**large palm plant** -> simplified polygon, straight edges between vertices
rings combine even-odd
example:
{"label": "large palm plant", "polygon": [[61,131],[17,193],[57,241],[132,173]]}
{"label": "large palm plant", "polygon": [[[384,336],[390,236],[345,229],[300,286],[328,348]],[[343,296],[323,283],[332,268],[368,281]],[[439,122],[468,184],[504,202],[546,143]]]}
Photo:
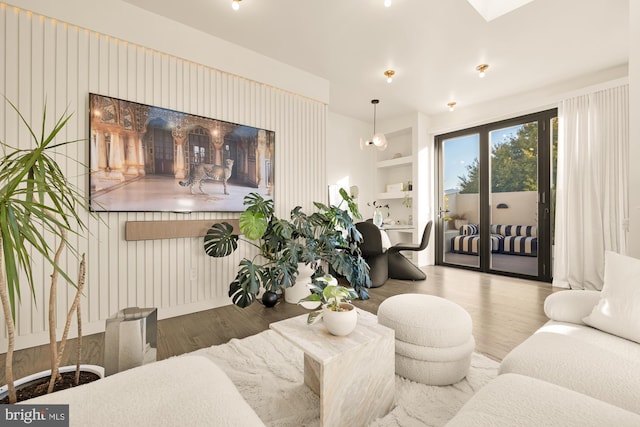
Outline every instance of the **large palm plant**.
{"label": "large palm plant", "polygon": [[[56,148],[79,141],[54,142],[72,116],[65,111],[50,130],[46,132],[47,122],[46,105],[43,113],[40,133],[36,133],[15,105],[7,100],[28,132],[32,141],[32,148],[22,149],[0,140],[3,156],[0,162],[0,295],[8,339],[5,368],[10,404],[16,401],[12,366],[15,336],[16,303],[21,301],[21,272],[31,293],[35,299],[34,278],[31,267],[33,254],[41,255],[53,268],[52,274],[49,323],[50,332],[53,336],[51,344],[52,370],[55,374],[59,358],[56,350],[54,309],[56,281],[59,276],[75,286],[74,282],[60,266],[57,261],[64,246],[72,249],[67,234],[76,234],[87,227],[78,213],[87,209],[85,199],[67,179],[56,160]],[[56,248],[51,245],[52,240],[57,243]]]}
{"label": "large palm plant", "polygon": [[[240,216],[239,222],[240,232],[245,237],[244,241],[258,248],[259,252],[253,259],[244,259],[240,262],[239,271],[230,285],[229,294],[234,304],[244,308],[253,302],[261,288],[270,291],[275,291],[282,287],[292,286],[295,281],[298,263],[310,264],[322,275],[322,263],[338,274],[344,276],[362,298],[369,298],[366,290],[370,285],[369,268],[362,256],[358,244],[362,238],[355,226],[351,216],[359,217],[357,206],[345,190],[340,191],[348,210],[341,209],[340,205],[330,206],[315,202],[316,211],[308,216],[299,206],[293,209],[288,220],[279,218],[274,214],[273,201],[253,192],[244,199],[246,209]],[[232,225],[226,223],[212,225],[204,239],[204,252],[213,257],[226,257],[236,250],[240,239],[239,234],[234,234]]]}

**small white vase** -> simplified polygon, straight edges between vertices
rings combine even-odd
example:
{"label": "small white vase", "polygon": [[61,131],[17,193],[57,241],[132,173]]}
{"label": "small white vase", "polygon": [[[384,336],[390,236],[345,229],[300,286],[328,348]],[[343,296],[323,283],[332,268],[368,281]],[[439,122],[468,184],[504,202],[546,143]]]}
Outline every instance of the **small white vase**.
{"label": "small white vase", "polygon": [[354,305],[348,303],[341,303],[339,306],[347,311],[334,311],[330,309],[325,305],[323,308],[323,312],[322,316],[323,322],[330,334],[337,336],[345,336],[350,334],[354,330],[357,325],[357,319],[358,315]]}
{"label": "small white vase", "polygon": [[300,300],[311,294],[309,287],[312,283],[311,276],[315,273],[312,267],[303,263],[298,263],[298,274],[295,282],[291,287],[285,288],[284,293],[286,303],[297,304],[301,301]]}

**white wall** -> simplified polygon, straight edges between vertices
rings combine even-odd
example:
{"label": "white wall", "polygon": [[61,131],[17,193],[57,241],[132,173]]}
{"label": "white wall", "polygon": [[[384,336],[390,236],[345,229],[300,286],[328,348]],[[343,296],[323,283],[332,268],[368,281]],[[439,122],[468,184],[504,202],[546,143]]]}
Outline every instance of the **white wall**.
{"label": "white wall", "polygon": [[630,18],[629,59],[629,97],[630,103],[629,114],[630,120],[629,139],[630,143],[629,162],[630,179],[629,192],[630,222],[628,240],[628,254],[634,257],[640,258],[640,171],[639,165],[640,161],[640,46],[640,3],[636,0],[629,0]]}
{"label": "white wall", "polygon": [[[9,6],[0,6],[0,58],[0,90],[23,111],[29,121],[38,123],[46,99],[50,119],[58,117],[67,107],[74,115],[62,136],[66,140],[88,138],[88,93],[91,92],[276,131],[276,209],[280,216],[297,204],[310,209],[314,200],[326,200],[326,151],[327,105],[310,97],[328,98],[316,85],[327,86],[325,82],[258,55],[239,50],[236,71],[252,68],[281,70],[284,78],[308,87],[303,96],[260,82],[216,69],[191,59],[188,55],[207,61],[216,57],[211,48],[218,41],[200,33],[194,34],[181,26],[118,1],[106,5],[94,2],[74,1],[47,2],[15,1],[46,9],[34,11],[46,13],[48,17]],[[231,219],[239,214],[209,213],[182,215],[170,213],[100,213],[101,222],[84,213],[91,235],[74,238],[77,249],[87,254],[87,289],[83,304],[85,334],[104,330],[104,320],[123,307],[158,307],[160,319],[228,304],[227,290],[241,257],[251,255],[251,249],[244,247],[234,255],[223,259],[210,258],[204,254],[201,238],[128,242],[124,240],[124,224],[129,220]],[[18,330],[17,349],[46,342],[45,323],[50,271],[36,258],[34,269],[39,286],[35,290],[37,307],[30,301],[28,289],[24,289],[17,317]],[[0,139],[27,148],[30,140],[14,115],[2,101],[0,105]],[[75,163],[62,159],[63,169],[82,192],[87,192],[86,171]],[[57,319],[59,327],[63,325],[64,314],[73,297],[71,289],[60,285]],[[88,164],[87,144],[78,143],[64,150],[67,156]],[[77,262],[71,254],[64,254],[62,262],[72,277],[77,276]],[[235,61],[234,53],[223,49],[227,66]],[[167,53],[164,47],[181,52],[180,57]],[[145,41],[142,46],[123,36]],[[144,28],[138,30],[134,22],[145,22]],[[4,335],[0,340],[0,351],[6,344]]]}
{"label": "white wall", "polygon": [[372,131],[372,125],[349,117],[329,112],[327,120],[327,138],[326,147],[327,169],[327,184],[337,184],[348,190],[350,186],[356,185],[359,189],[358,204],[364,219],[372,216],[372,210],[366,203],[373,201],[375,196],[375,151],[370,149],[361,150],[359,144],[360,138],[369,138]]}

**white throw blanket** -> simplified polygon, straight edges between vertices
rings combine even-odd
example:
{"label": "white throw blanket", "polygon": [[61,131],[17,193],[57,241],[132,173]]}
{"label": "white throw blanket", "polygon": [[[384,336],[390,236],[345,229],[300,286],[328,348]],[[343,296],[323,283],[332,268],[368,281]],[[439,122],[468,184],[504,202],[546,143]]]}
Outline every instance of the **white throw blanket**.
{"label": "white throw blanket", "polygon": [[[200,350],[189,354],[206,356],[215,362],[230,378],[241,394],[267,426],[319,426],[319,401],[317,396],[303,384],[303,352],[276,333],[270,330],[242,339],[232,339],[229,343]],[[469,375],[464,380],[454,385],[441,387],[424,385],[396,376],[396,406],[387,416],[374,422],[371,426],[443,426],[476,391],[497,375],[498,363],[474,352]]]}

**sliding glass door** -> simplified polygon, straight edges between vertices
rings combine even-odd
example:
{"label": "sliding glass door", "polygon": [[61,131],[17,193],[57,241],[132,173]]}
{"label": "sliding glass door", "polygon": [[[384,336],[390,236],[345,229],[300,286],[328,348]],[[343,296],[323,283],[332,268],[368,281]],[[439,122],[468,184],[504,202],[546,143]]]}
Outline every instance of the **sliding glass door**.
{"label": "sliding glass door", "polygon": [[479,164],[480,136],[477,132],[441,139],[442,160],[441,164],[443,185],[440,197],[440,206],[439,211],[442,229],[440,239],[443,249],[442,253],[445,263],[476,268],[480,268],[479,236],[475,227],[480,224],[479,191]]}
{"label": "sliding glass door", "polygon": [[439,216],[436,229],[438,238],[437,263],[501,274],[532,278],[545,281],[551,281],[552,216],[553,200],[551,192],[555,167],[556,123],[556,109],[435,137],[439,163]]}

